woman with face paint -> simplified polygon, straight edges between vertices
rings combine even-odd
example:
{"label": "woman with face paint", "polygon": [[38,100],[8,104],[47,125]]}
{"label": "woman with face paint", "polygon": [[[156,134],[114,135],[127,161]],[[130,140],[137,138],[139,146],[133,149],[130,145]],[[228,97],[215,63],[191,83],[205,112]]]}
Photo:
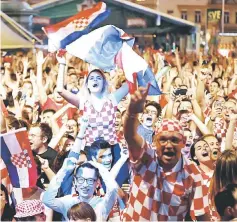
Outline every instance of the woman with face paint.
{"label": "woman with face paint", "polygon": [[[57,57],[59,64],[59,72],[57,82],[57,90],[59,94],[69,102],[78,107],[83,114],[87,115],[89,119],[89,123],[85,133],[86,146],[85,150],[86,152],[88,148],[97,138],[101,137],[105,140],[111,145],[111,149],[114,159],[114,164],[120,157],[120,148],[118,144],[117,139],[115,127],[115,115],[117,108],[118,103],[128,94],[129,88],[127,83],[123,84],[119,89],[112,93],[108,93],[108,83],[104,74],[100,69],[94,69],[90,71],[86,78],[84,86],[80,93],[76,95],[64,89],[64,72],[66,61],[64,57]],[[120,174],[117,178],[117,183],[121,186],[124,181],[128,178],[128,166],[123,166],[121,170]]]}

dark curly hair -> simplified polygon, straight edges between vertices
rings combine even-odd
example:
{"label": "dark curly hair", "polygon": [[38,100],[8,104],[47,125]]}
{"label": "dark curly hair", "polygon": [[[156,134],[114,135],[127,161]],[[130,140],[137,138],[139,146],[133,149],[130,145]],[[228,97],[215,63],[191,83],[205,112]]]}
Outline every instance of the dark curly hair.
{"label": "dark curly hair", "polygon": [[6,203],[4,207],[2,216],[1,217],[1,221],[12,221],[13,218],[15,214],[15,210],[11,207],[9,203],[9,199],[8,192],[5,186],[1,183],[1,191],[3,191],[5,196]]}
{"label": "dark curly hair", "polygon": [[30,127],[39,127],[41,130],[42,137],[47,137],[47,141],[45,142],[49,143],[51,140],[53,135],[51,127],[46,123],[38,123],[34,124]]}

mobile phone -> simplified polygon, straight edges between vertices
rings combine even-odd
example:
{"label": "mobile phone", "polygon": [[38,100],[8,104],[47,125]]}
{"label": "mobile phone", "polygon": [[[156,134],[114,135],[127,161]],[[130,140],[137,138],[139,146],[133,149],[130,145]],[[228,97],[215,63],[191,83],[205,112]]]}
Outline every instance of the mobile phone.
{"label": "mobile phone", "polygon": [[187,93],[187,89],[178,89],[175,91],[175,95],[186,95]]}

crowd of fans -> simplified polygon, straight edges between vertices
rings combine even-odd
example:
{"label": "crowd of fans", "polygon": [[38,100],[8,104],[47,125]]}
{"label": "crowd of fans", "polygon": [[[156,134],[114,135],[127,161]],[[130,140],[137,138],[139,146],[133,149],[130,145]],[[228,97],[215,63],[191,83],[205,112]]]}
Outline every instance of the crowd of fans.
{"label": "crowd of fans", "polygon": [[[180,220],[229,221],[237,219],[237,154],[237,61],[232,57],[227,58],[220,55],[190,54],[182,55],[177,50],[173,53],[165,53],[148,48],[141,53],[138,48],[133,49],[145,59],[151,68],[162,93],[158,96],[147,96],[149,88],[138,88],[134,94],[130,94],[123,71],[119,69],[106,73],[67,53],[62,56],[48,54],[42,51],[17,52],[9,56],[2,57],[0,95],[2,105],[0,122],[2,134],[22,128],[27,128],[31,148],[37,167],[38,179],[35,187],[25,188],[23,200],[17,200],[17,190],[12,187],[7,174],[2,174],[1,185],[1,220],[6,221],[130,221],[176,221]],[[5,165],[1,159],[2,173]]]}

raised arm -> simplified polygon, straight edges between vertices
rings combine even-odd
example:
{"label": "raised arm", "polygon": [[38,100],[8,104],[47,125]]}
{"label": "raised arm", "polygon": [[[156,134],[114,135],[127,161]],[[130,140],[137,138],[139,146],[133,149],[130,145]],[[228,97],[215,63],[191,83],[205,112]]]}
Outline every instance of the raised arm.
{"label": "raised arm", "polygon": [[212,133],[204,123],[203,123],[194,113],[190,115],[190,120],[192,120],[196,125],[203,135],[211,134]]}
{"label": "raised arm", "polygon": [[30,72],[30,80],[32,84],[33,90],[33,96],[35,104],[37,102],[39,102],[39,92],[37,84],[37,78],[34,73],[32,69]]}
{"label": "raised arm", "polygon": [[57,81],[57,92],[67,101],[77,107],[79,107],[80,103],[79,102],[79,96],[72,93],[67,90],[64,89],[64,79],[66,64],[66,60],[64,56],[61,57],[57,56],[57,58],[59,65]]}
{"label": "raised arm", "polygon": [[106,193],[101,203],[96,206],[96,211],[100,213],[99,218],[96,219],[99,221],[105,221],[109,215],[109,214],[117,199],[119,186],[118,185],[115,180],[111,174],[103,165],[99,163],[94,159],[93,160],[88,162],[98,169],[103,181],[104,181],[106,188]]}
{"label": "raised arm", "polygon": [[51,123],[53,134],[53,135],[57,135],[59,133],[60,129],[58,125],[57,121],[60,116],[64,115],[67,110],[71,107],[72,107],[72,105],[68,103],[69,104],[67,104],[61,108],[55,113],[54,114],[51,119]]}
{"label": "raised arm", "polygon": [[180,59],[179,54],[178,48],[176,48],[175,51],[175,57],[178,70],[179,75],[182,79],[183,81],[183,73],[182,72]]}
{"label": "raised arm", "polygon": [[46,206],[58,212],[63,214],[64,206],[63,198],[56,198],[58,191],[58,190],[60,187],[64,178],[68,172],[73,172],[73,171],[75,168],[77,161],[77,159],[72,157],[71,158],[67,158],[65,159],[62,167],[58,172],[52,179],[46,191],[43,196],[42,201]]}
{"label": "raised arm", "polygon": [[175,101],[175,91],[177,90],[174,90],[170,96],[170,98],[167,105],[165,112],[165,118],[168,119],[172,119],[173,115],[173,109]]}
{"label": "raised arm", "polygon": [[89,121],[87,116],[82,116],[80,120],[80,129],[75,141],[74,145],[72,147],[68,156],[70,157],[73,153],[78,155],[78,157],[79,159],[80,151],[85,149],[83,148],[85,147],[81,147],[83,146],[83,141],[85,136],[85,132],[88,126]]}
{"label": "raised arm", "polygon": [[207,126],[209,130],[213,133],[214,129],[214,123],[217,117],[221,115],[221,108],[217,106],[215,106],[216,102],[214,102],[212,106],[212,108],[210,116],[210,120],[208,122]]}
{"label": "raised arm", "polygon": [[140,113],[143,111],[145,103],[149,88],[149,84],[147,88],[139,88],[132,96],[131,94],[131,99],[129,104],[128,109],[125,115],[124,128],[124,132],[125,138],[128,144],[129,153],[130,155],[129,156],[132,161],[135,161],[139,159],[142,153],[142,150],[144,141],[141,136],[137,133],[137,128],[140,123],[139,122],[138,117],[138,113]]}
{"label": "raised arm", "polygon": [[113,176],[114,179],[115,177],[115,180],[121,168],[126,161],[127,161],[128,157],[129,157],[127,148],[124,148],[124,146],[121,150],[120,155],[121,153],[121,157],[119,159],[112,168],[110,172]]}
{"label": "raised arm", "polygon": [[43,68],[42,70],[43,62],[44,64],[46,58],[43,57],[43,53],[42,51],[38,51],[36,55],[37,67],[37,83],[39,94],[39,98],[41,106],[42,105],[44,105],[47,100],[47,94],[45,89],[43,85]]}
{"label": "raised arm", "polygon": [[127,94],[128,94],[129,90],[128,84],[126,83],[124,83],[120,88],[116,90],[113,94],[118,104]]}
{"label": "raised arm", "polygon": [[237,111],[235,115],[233,112],[230,116],[230,120],[228,130],[227,128],[226,139],[225,146],[225,150],[230,149],[232,149],[232,144],[234,139],[234,135],[235,129],[237,122]]}
{"label": "raised arm", "polygon": [[[66,124],[66,123],[62,125],[62,126],[57,133],[58,134],[54,134],[54,133],[52,134],[56,136],[53,136],[53,137],[48,145],[50,147],[53,149],[55,149],[59,143],[61,139],[62,139],[65,134],[67,129]],[[51,121],[52,127],[52,131],[54,127],[55,126],[52,126],[58,124],[56,123],[52,123]],[[56,127],[58,127],[57,125]]]}
{"label": "raised arm", "polygon": [[193,108],[193,110],[195,114],[199,119],[200,120],[204,122],[204,116],[201,108],[196,98],[196,93],[195,89],[192,89],[190,93],[191,93],[190,98]]}
{"label": "raised arm", "polygon": [[[164,93],[168,93],[172,90],[170,90],[171,88],[172,83],[174,79],[174,78],[178,76],[177,68],[175,67],[173,68],[171,68],[167,74],[166,76],[166,80],[167,80],[164,84],[163,91]],[[166,94],[166,97],[165,95],[167,102],[169,99],[169,98],[168,94]]]}
{"label": "raised arm", "polygon": [[28,68],[30,63],[27,56],[26,56],[22,58],[23,68],[23,80],[26,79],[28,74],[27,71]]}
{"label": "raised arm", "polygon": [[237,75],[237,74],[236,72],[233,76],[233,77],[229,85],[228,90],[228,94],[229,94],[234,90],[236,89]]}

